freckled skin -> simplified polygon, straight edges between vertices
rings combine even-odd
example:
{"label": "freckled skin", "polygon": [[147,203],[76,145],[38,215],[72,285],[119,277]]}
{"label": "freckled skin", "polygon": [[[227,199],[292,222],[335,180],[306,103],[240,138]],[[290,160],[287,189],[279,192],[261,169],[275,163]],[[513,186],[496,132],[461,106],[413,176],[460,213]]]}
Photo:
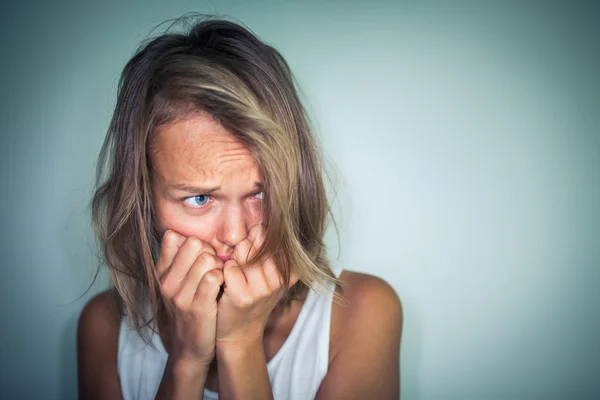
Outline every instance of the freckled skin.
{"label": "freckled skin", "polygon": [[[187,237],[194,236],[211,245],[219,255],[230,255],[234,246],[246,237],[249,228],[262,222],[261,200],[253,196],[260,191],[254,184],[262,182],[258,166],[248,149],[241,144],[218,122],[206,115],[197,115],[164,127],[157,132],[153,144],[154,152],[151,157],[153,173],[151,182],[153,203],[159,232],[171,229]],[[210,201],[201,208],[191,199],[184,201],[184,199],[205,194],[201,192],[190,192],[169,188],[172,184],[183,184],[196,187],[221,187],[210,195]],[[197,206],[192,209],[186,203]]]}
{"label": "freckled skin", "polygon": [[[261,182],[259,169],[250,152],[238,143],[221,125],[205,116],[192,118],[166,126],[153,138],[152,167],[152,196],[159,232],[169,228],[187,237],[194,236],[213,247],[219,256],[229,256],[234,247],[246,238],[249,229],[262,222],[261,200],[251,194],[257,193],[256,182]],[[264,297],[265,266],[269,263],[263,263],[261,268],[244,271],[232,269],[218,304],[216,300],[218,291],[197,298],[214,302],[208,314],[202,314],[202,320],[179,318],[181,335],[172,332],[179,327],[160,326],[161,339],[170,356],[187,343],[181,341],[205,331],[237,327],[238,337],[233,346],[221,341],[220,353],[216,352],[208,370],[196,362],[177,368],[167,362],[157,399],[178,385],[183,399],[197,396],[203,388],[224,392],[222,397],[241,398],[270,398],[270,385],[266,363],[274,357],[291,333],[304,301],[294,301],[284,311],[271,312],[265,324],[265,304],[270,297]],[[390,399],[399,397],[399,355],[402,330],[402,306],[393,288],[381,279],[345,270],[339,277],[343,284],[343,292],[336,288],[336,293],[344,299],[343,304],[332,303],[328,368],[318,391],[316,399],[366,398]],[[80,398],[122,398],[117,366],[118,340],[122,314],[115,306],[115,292],[109,291],[97,296],[83,309],[78,329]],[[182,200],[206,193],[181,193],[167,187],[174,184],[188,186],[221,187],[211,195],[208,207],[195,209],[188,208]],[[256,319],[264,329],[261,350],[247,333],[258,331],[251,326]],[[201,287],[195,283],[191,285],[194,291]],[[356,360],[360,360],[360,368],[356,368]],[[251,278],[248,282],[240,274]],[[192,278],[186,275],[184,281]]]}

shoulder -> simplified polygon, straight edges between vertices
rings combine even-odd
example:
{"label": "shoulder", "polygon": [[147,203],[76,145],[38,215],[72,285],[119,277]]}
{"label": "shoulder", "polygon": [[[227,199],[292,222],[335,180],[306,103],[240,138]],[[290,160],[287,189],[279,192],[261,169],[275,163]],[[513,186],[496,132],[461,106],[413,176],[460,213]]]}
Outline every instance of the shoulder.
{"label": "shoulder", "polygon": [[399,369],[400,345],[403,321],[403,312],[400,300],[394,289],[383,279],[366,274],[344,271],[339,278],[343,284],[336,291],[342,301],[333,302],[331,320],[329,370],[320,388],[318,399],[343,398],[398,398],[399,388]]}
{"label": "shoulder", "polygon": [[385,280],[371,275],[348,271],[344,271],[340,277],[342,284],[336,291],[342,300],[333,304],[333,311],[337,317],[338,328],[345,328],[364,325],[368,322],[376,326],[384,321],[388,324],[394,325],[400,335],[403,317],[402,305],[396,292]]}
{"label": "shoulder", "polygon": [[114,336],[115,332],[118,336],[118,330],[120,325],[121,317],[118,294],[112,289],[100,293],[93,297],[84,307],[80,315],[78,329],[78,339],[92,339],[99,337]]}
{"label": "shoulder", "polygon": [[96,319],[93,317],[104,316],[114,321],[116,319],[120,320],[121,315],[120,310],[120,301],[119,296],[115,289],[110,289],[99,293],[90,299],[83,309],[81,315],[81,319]]}
{"label": "shoulder", "polygon": [[383,279],[372,275],[349,271],[343,271],[340,276],[340,280],[342,281],[342,285],[340,294],[347,300],[352,302],[357,305],[390,305],[397,309],[401,309],[401,304],[398,296],[394,289]]}
{"label": "shoulder", "polygon": [[108,290],[95,296],[84,306],[79,319],[77,338],[79,386],[80,398],[120,398],[120,387],[117,368],[117,359],[118,339],[121,317],[118,296],[115,290]]}

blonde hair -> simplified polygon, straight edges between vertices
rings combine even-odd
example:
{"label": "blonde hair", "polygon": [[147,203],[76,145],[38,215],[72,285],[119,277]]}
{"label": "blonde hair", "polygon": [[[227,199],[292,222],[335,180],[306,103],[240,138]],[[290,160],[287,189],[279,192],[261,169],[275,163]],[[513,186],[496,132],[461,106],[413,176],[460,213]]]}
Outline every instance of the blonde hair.
{"label": "blonde hair", "polygon": [[[108,267],[112,281],[120,296],[122,311],[128,314],[139,333],[156,318],[160,324],[166,316],[159,290],[159,282],[155,269],[161,238],[155,227],[150,187],[152,139],[157,128],[197,113],[206,113],[214,118],[251,151],[259,166],[264,182],[263,214],[268,222],[265,243],[254,259],[270,254],[288,286],[291,270],[301,279],[287,293],[287,299],[294,298],[305,287],[325,287],[326,280],[339,284],[325,256],[324,237],[329,210],[323,178],[323,166],[321,156],[311,131],[305,110],[299,99],[291,71],[281,54],[239,24],[224,20],[207,19],[196,23],[185,33],[165,33],[144,44],[126,65],[120,78],[116,108],[100,153],[96,176],[97,188],[92,200],[92,219],[103,261]],[[149,304],[153,314],[149,317],[145,311]]]}

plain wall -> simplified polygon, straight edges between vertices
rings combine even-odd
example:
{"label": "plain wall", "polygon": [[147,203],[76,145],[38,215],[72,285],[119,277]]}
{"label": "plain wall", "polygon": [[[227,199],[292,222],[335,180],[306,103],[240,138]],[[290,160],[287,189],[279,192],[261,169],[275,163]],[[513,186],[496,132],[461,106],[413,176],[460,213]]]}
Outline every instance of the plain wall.
{"label": "plain wall", "polygon": [[328,235],[333,262],[345,268],[381,276],[393,285],[404,303],[405,321],[401,358],[403,399],[600,399],[600,44],[599,11],[592,3],[558,2],[420,2],[140,1],[57,2],[27,1],[1,6],[0,21],[0,144],[2,303],[0,399],[76,399],[75,333],[78,315],[87,299],[107,286],[106,271],[86,294],[97,264],[87,205],[91,195],[95,162],[114,106],[118,74],[139,43],[158,23],[189,11],[227,14],[236,17],[283,53],[298,78],[328,160],[336,168],[338,193],[334,207],[339,222],[341,251],[333,234]]}

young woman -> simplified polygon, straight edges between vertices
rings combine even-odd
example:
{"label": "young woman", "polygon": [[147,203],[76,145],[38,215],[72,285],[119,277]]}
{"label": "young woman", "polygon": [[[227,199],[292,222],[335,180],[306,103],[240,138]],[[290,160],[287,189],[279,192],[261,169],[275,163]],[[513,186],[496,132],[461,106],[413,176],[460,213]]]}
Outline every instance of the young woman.
{"label": "young woman", "polygon": [[280,53],[237,24],[221,20],[203,20],[183,34],[167,33],[147,43],[126,65],[120,81],[117,105],[98,163],[98,186],[92,202],[92,217],[103,256],[115,288],[94,297],[81,313],[78,334],[79,391],[81,399],[394,399],[399,397],[399,351],[403,312],[398,298],[391,286],[374,276],[332,269],[326,260],[323,239],[329,209],[325,193],[320,157],[290,71]]}

